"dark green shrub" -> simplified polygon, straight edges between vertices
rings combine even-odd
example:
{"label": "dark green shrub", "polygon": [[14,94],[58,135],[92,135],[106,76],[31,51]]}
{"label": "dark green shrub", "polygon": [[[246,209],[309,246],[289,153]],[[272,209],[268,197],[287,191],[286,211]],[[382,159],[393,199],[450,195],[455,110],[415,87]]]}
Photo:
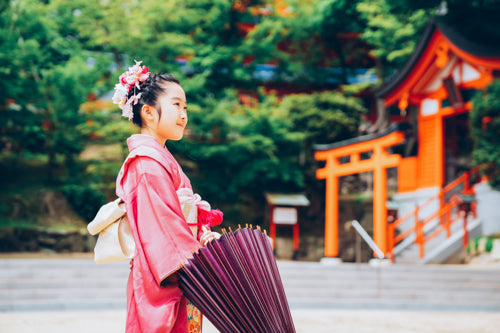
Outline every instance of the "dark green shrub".
{"label": "dark green shrub", "polygon": [[474,237],[474,249],[477,253],[479,247],[479,243],[480,237],[476,237],[475,239]]}
{"label": "dark green shrub", "polygon": [[94,217],[101,205],[105,203],[106,198],[104,194],[100,191],[88,185],[82,185],[70,184],[63,187],[62,190],[67,199],[72,206],[76,213],[86,220],[89,223]]}
{"label": "dark green shrub", "polygon": [[485,251],[487,252],[491,252],[491,251],[493,247],[493,238],[489,237],[488,237],[486,241],[485,247]]}

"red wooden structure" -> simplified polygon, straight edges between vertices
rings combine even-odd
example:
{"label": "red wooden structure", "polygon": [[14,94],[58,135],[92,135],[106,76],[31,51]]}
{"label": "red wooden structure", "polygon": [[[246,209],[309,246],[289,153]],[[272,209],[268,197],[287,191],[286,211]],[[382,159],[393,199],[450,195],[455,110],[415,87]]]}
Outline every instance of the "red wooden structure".
{"label": "red wooden structure", "polygon": [[[317,179],[326,179],[326,197],[325,226],[325,257],[338,257],[338,178],[342,176],[369,171],[374,171],[374,239],[379,248],[385,253],[386,249],[386,226],[383,222],[387,220],[387,211],[384,204],[387,200],[386,177],[386,169],[397,166],[400,162],[401,156],[387,153],[386,148],[401,143],[405,135],[395,127],[386,134],[379,137],[369,136],[359,138],[358,142],[346,146],[342,145],[338,146],[332,145],[318,146],[314,157],[318,160],[325,160],[326,164],[324,168],[317,170]],[[349,162],[344,164],[340,163],[340,158],[348,158]],[[360,158],[364,154],[372,156],[366,159]]]}
{"label": "red wooden structure", "polygon": [[310,205],[309,200],[302,194],[289,194],[267,193],[265,195],[269,208],[270,230],[270,236],[272,240],[273,248],[274,250],[276,246],[276,232],[277,226],[288,226],[293,228],[293,258],[297,259],[299,247],[299,215],[298,208]]}
{"label": "red wooden structure", "polygon": [[[398,75],[375,93],[380,103],[388,112],[378,112],[389,119],[411,123],[415,134],[406,138],[406,143],[415,141],[413,152],[400,155],[389,155],[386,148],[404,141],[403,132],[390,132],[379,128],[379,134],[387,133],[383,136],[374,138],[362,137],[330,145],[317,145],[315,156],[317,160],[325,160],[327,165],[317,171],[317,179],[326,179],[325,236],[325,257],[338,257],[338,177],[372,170],[374,174],[374,241],[386,255],[391,255],[394,246],[412,233],[415,238],[415,242],[420,245],[422,257],[425,243],[437,235],[425,236],[423,229],[427,222],[438,217],[443,225],[439,232],[449,232],[450,212],[464,206],[464,195],[449,196],[450,191],[461,186],[466,195],[472,191],[469,181],[470,172],[465,173],[454,181],[459,172],[447,172],[460,147],[460,141],[467,140],[468,122],[467,114],[473,106],[470,99],[475,91],[485,88],[495,79],[500,77],[500,46],[492,41],[488,44],[480,44],[467,39],[447,26],[431,21],[410,60]],[[387,185],[384,170],[389,167],[398,167],[398,194],[411,198],[421,198],[423,192],[427,193],[427,201],[393,223],[389,226],[386,213]],[[395,230],[410,219],[414,219],[414,226],[396,236]],[[436,207],[434,212],[422,218],[422,209],[429,209],[431,201]],[[372,157],[367,160],[360,159],[360,153],[373,151]],[[342,165],[338,158],[349,156],[350,162]],[[390,117],[397,112],[398,117]]]}

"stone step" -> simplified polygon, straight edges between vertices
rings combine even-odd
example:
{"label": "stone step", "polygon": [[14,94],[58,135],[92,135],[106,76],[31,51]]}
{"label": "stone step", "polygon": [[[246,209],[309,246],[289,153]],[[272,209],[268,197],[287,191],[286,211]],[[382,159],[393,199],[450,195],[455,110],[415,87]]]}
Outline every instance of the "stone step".
{"label": "stone step", "polygon": [[[312,262],[279,262],[278,265],[285,290],[291,308],[318,308],[322,307],[344,309],[408,309],[478,311],[500,311],[500,269],[473,269],[463,266],[442,266],[434,265],[424,266],[394,265],[386,267],[374,267],[364,264],[343,264],[336,266],[327,266]],[[92,260],[0,260],[0,311],[70,310],[103,309],[126,309],[126,285],[129,272],[128,262],[115,263],[107,265],[96,265]]]}
{"label": "stone step", "polygon": [[329,298],[323,298],[319,297],[314,299],[309,297],[303,299],[299,299],[292,297],[288,297],[288,302],[291,309],[335,309],[346,310],[353,309],[357,310],[361,309],[366,310],[399,310],[428,311],[453,311],[496,312],[500,311],[500,302],[465,302],[461,303],[457,302],[451,303],[447,301],[416,301],[382,300],[366,298],[357,298],[345,300],[337,300]]}
{"label": "stone step", "polygon": [[91,300],[79,299],[69,299],[62,301],[58,300],[46,299],[41,300],[37,299],[31,300],[6,300],[0,299],[0,312],[15,311],[64,311],[87,310],[126,310],[126,298],[107,298],[97,297]]}
{"label": "stone step", "polygon": [[[420,293],[430,294],[444,292],[450,293],[457,292],[462,294],[471,292],[480,293],[484,293],[488,296],[500,293],[500,283],[488,281],[484,282],[477,281],[471,282],[453,282],[451,283],[444,281],[435,282],[431,281],[421,281],[417,283],[402,280],[390,281],[368,281],[347,279],[344,281],[336,281],[336,282],[312,279],[300,278],[292,277],[283,277],[283,285],[288,290],[306,290],[310,292],[333,289],[348,293],[354,290],[362,292],[371,292],[375,290],[381,290],[393,293],[397,292],[406,294],[408,290],[416,290]],[[79,280],[30,280],[23,279],[14,281],[6,280],[0,280],[0,292],[22,290],[25,292],[42,290],[71,290],[77,287],[81,290],[100,290],[103,292],[118,290],[124,290],[126,287],[126,280]]]}
{"label": "stone step", "polygon": [[498,276],[482,276],[476,274],[472,276],[434,275],[405,276],[404,274],[396,274],[393,276],[388,272],[378,275],[361,275],[357,276],[349,274],[337,273],[335,277],[325,274],[307,274],[300,272],[288,274],[281,274],[282,279],[290,283],[302,284],[308,280],[319,281],[325,284],[350,285],[359,285],[358,281],[368,285],[382,282],[388,285],[401,285],[416,286],[420,285],[425,286],[431,284],[439,287],[448,285],[461,287],[466,284],[490,284],[491,288],[495,286],[500,287],[500,282]]}
{"label": "stone step", "polygon": [[[330,281],[357,279],[378,279],[402,281],[430,281],[451,283],[463,281],[477,282],[498,281],[498,270],[471,269],[461,266],[420,266],[394,265],[386,267],[374,267],[364,264],[344,264],[332,267],[321,265],[317,263],[283,263],[278,264],[280,275],[295,279],[326,279]],[[0,283],[5,283],[6,280],[13,281],[27,281],[31,279],[41,281],[57,279],[62,280],[66,279],[99,280],[121,280],[129,276],[129,266],[116,267],[99,266],[95,265],[84,268],[79,265],[75,267],[69,267],[64,263],[58,266],[53,263],[50,268],[43,264],[38,267],[31,265],[20,265],[12,264],[8,267],[0,268]]]}
{"label": "stone step", "polygon": [[356,298],[382,300],[399,301],[427,301],[431,302],[438,300],[449,303],[460,302],[466,303],[475,302],[479,303],[489,301],[495,302],[499,304],[498,294],[493,294],[490,292],[478,292],[475,290],[470,290],[460,293],[443,291],[441,292],[424,292],[412,290],[389,290],[385,289],[379,290],[352,290],[346,291],[333,288],[331,289],[325,289],[321,288],[316,290],[309,289],[293,289],[285,287],[285,291],[290,299],[299,297],[310,298],[325,297],[331,299],[339,300],[356,299]]}
{"label": "stone step", "polygon": [[51,288],[53,289],[44,288],[42,289],[0,289],[0,299],[5,300],[40,300],[49,299],[54,301],[59,300],[76,299],[83,300],[87,299],[92,300],[97,298],[126,299],[126,292],[124,288],[113,288],[115,289],[108,288],[104,289],[100,288]]}
{"label": "stone step", "polygon": [[45,288],[49,289],[56,288],[73,288],[77,286],[80,288],[95,288],[97,287],[101,289],[126,288],[128,276],[125,276],[111,279],[107,278],[94,278],[96,277],[76,279],[58,278],[50,278],[40,279],[36,278],[8,279],[0,279],[0,289],[36,289]]}
{"label": "stone step", "polygon": [[[367,287],[400,288],[443,288],[447,290],[461,290],[467,287],[485,289],[491,291],[500,291],[500,282],[498,276],[493,274],[483,275],[479,273],[474,273],[470,275],[448,273],[444,274],[433,273],[429,274],[414,274],[385,271],[379,274],[355,274],[348,272],[337,272],[333,273],[323,272],[288,271],[280,273],[283,281],[289,287],[297,286],[301,287],[305,284],[319,285],[323,287],[332,286],[346,288],[356,287],[360,288]],[[58,274],[54,276],[46,272],[27,277],[23,274],[13,274],[9,277],[0,278],[0,289],[17,288],[70,288],[77,286],[84,288],[94,287],[107,288],[112,288],[116,286],[125,287],[128,278],[128,274],[112,276],[111,274],[93,275],[88,276],[71,274]]]}
{"label": "stone step", "polygon": [[[284,287],[288,295],[292,296],[309,296],[313,297],[322,296],[326,296],[334,298],[347,298],[358,297],[379,298],[402,299],[426,299],[430,300],[437,298],[452,300],[460,300],[465,299],[472,300],[476,299],[479,300],[498,299],[499,290],[471,288],[466,288],[465,290],[427,289],[389,288],[364,287],[350,288],[339,288],[335,286],[326,286],[316,285],[305,288],[300,286],[291,286],[287,283],[284,283]],[[47,288],[41,287],[38,289],[0,289],[0,299],[5,300],[14,300],[49,299],[53,300],[60,299],[65,300],[69,298],[80,299],[92,299],[98,297],[112,298],[116,297],[120,298],[125,296],[125,288],[116,287],[112,288],[73,288]]]}

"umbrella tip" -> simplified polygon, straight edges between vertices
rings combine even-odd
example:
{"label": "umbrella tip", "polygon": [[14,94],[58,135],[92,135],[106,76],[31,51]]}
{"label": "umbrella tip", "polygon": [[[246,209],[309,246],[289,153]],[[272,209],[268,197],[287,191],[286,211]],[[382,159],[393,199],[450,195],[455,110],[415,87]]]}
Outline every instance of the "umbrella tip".
{"label": "umbrella tip", "polygon": [[259,225],[257,225],[256,227],[260,232],[261,229]]}

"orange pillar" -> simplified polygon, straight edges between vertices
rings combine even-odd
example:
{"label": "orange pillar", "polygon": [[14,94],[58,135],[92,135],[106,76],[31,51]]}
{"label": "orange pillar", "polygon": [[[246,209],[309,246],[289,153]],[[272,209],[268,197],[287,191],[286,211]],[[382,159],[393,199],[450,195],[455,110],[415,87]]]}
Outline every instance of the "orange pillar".
{"label": "orange pillar", "polygon": [[[386,185],[387,179],[385,167],[379,163],[374,169],[374,178],[373,185],[374,189],[373,202],[373,237],[374,241],[383,253],[387,254],[387,211],[386,207],[387,195],[387,190]],[[377,157],[375,158],[381,162],[382,157],[380,151],[376,151]]]}
{"label": "orange pillar", "polygon": [[325,257],[338,257],[338,177],[330,173],[326,178],[325,219]]}

